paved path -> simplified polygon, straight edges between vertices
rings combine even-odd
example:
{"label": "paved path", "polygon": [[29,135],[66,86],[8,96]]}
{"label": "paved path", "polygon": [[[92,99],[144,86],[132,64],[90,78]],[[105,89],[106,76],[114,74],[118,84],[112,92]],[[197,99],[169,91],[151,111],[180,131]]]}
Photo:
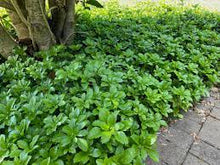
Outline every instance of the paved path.
{"label": "paved path", "polygon": [[220,0],[186,0],[184,1],[188,1],[194,4],[200,4],[200,5],[209,9],[214,10],[220,11]]}
{"label": "paved path", "polygon": [[158,150],[160,154],[160,163],[154,163],[148,159],[146,165],[220,165],[220,88],[212,88],[210,95],[210,97],[205,98],[201,103],[197,105],[191,110],[184,114],[184,119],[173,122],[168,129],[164,129],[159,133],[158,144]]}
{"label": "paved path", "polygon": [[[184,2],[185,3],[198,4],[206,8],[211,10],[215,10],[220,11],[220,0],[183,0]],[[123,5],[135,5],[136,2],[141,1],[148,1],[146,0],[120,0],[120,4]],[[151,0],[154,1],[159,1],[157,0]],[[174,2],[178,0],[173,0]],[[109,1],[107,0],[102,0],[105,1]],[[169,1],[171,0],[167,0]]]}

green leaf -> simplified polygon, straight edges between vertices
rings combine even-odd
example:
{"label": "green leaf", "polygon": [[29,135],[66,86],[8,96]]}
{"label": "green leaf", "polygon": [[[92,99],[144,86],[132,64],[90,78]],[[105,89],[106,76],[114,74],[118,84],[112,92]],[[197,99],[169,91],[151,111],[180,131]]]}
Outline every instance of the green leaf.
{"label": "green leaf", "polygon": [[128,144],[128,139],[124,132],[120,131],[115,134],[115,139],[122,144]]}
{"label": "green leaf", "polygon": [[43,160],[40,164],[41,165],[50,165],[50,157],[48,157],[48,158]]}
{"label": "green leaf", "polygon": [[140,156],[136,158],[134,162],[134,165],[143,165],[141,157]]}
{"label": "green leaf", "polygon": [[92,128],[89,132],[88,137],[90,139],[95,139],[100,137],[101,135],[101,129],[97,127]]}
{"label": "green leaf", "polygon": [[96,0],[87,0],[86,3],[94,6],[99,8],[103,8],[103,6]]}
{"label": "green leaf", "polygon": [[121,157],[121,161],[124,163],[122,164],[131,164],[131,163],[134,159],[136,155],[136,152],[134,148],[130,148],[126,150],[122,153]]}
{"label": "green leaf", "polygon": [[5,161],[1,164],[4,165],[15,165],[14,161]]}
{"label": "green leaf", "polygon": [[81,162],[85,164],[89,159],[88,153],[82,152],[80,152],[76,154],[74,158],[74,163],[78,163]]}
{"label": "green leaf", "polygon": [[102,132],[101,141],[103,144],[109,142],[112,135],[112,132],[108,131],[104,131],[106,132]]}
{"label": "green leaf", "polygon": [[109,130],[109,127],[104,121],[96,120],[91,124],[94,126],[99,127],[103,130]]}
{"label": "green leaf", "polygon": [[99,119],[104,122],[107,122],[108,117],[110,113],[108,110],[104,109],[100,109],[99,112]]}
{"label": "green leaf", "polygon": [[19,148],[26,150],[30,149],[29,148],[28,143],[27,142],[23,140],[19,140],[17,143]]}
{"label": "green leaf", "polygon": [[67,77],[67,73],[63,70],[58,70],[56,73],[56,78],[60,80],[62,79],[66,79]]}
{"label": "green leaf", "polygon": [[162,120],[161,119],[160,124],[161,126],[165,126],[166,128],[167,124],[166,121]]}
{"label": "green leaf", "polygon": [[116,122],[118,113],[117,111],[113,113],[108,116],[107,121],[108,125],[110,126],[114,126]]}
{"label": "green leaf", "polygon": [[55,165],[64,165],[64,162],[61,160],[57,160],[55,163]]}
{"label": "green leaf", "polygon": [[1,134],[0,137],[0,151],[3,149],[7,149],[6,140],[5,135]]}
{"label": "green leaf", "polygon": [[89,88],[87,92],[86,97],[88,99],[92,99],[93,95],[93,89]]}
{"label": "green leaf", "polygon": [[[19,150],[16,144],[14,144],[11,146],[11,150],[10,155],[12,157],[18,157],[20,155],[21,151],[22,150]],[[1,146],[1,145],[0,144],[0,146]]]}
{"label": "green leaf", "polygon": [[27,165],[31,158],[32,157],[27,155],[29,154],[24,151],[22,151],[19,156],[19,157],[22,162],[22,164]]}
{"label": "green leaf", "polygon": [[35,144],[36,144],[38,139],[39,139],[39,135],[35,135],[37,136],[34,136],[30,144],[30,147],[33,148]]}
{"label": "green leaf", "polygon": [[64,133],[70,136],[71,136],[73,132],[72,128],[68,125],[67,125],[63,127],[62,130]]}
{"label": "green leaf", "polygon": [[86,140],[81,138],[78,138],[77,141],[77,143],[80,149],[86,152],[88,149],[88,144]]}
{"label": "green leaf", "polygon": [[148,152],[147,152],[150,158],[156,162],[159,162],[159,155],[157,151],[155,150],[148,150]]}
{"label": "green leaf", "polygon": [[96,158],[100,156],[101,154],[102,156],[102,151],[98,149],[94,149],[92,152],[91,156]]}
{"label": "green leaf", "polygon": [[147,144],[149,145],[153,145],[157,140],[157,136],[155,135],[148,135],[146,139]]}
{"label": "green leaf", "polygon": [[69,136],[62,136],[60,140],[60,143],[63,147],[68,145],[71,144],[72,140],[73,139]]}

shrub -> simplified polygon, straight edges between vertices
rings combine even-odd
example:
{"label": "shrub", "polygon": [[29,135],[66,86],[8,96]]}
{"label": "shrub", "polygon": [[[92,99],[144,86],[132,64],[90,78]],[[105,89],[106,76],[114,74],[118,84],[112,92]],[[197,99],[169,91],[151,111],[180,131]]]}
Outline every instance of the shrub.
{"label": "shrub", "polygon": [[157,132],[161,126],[166,126],[166,121],[171,117],[181,117],[181,111],[189,108],[194,101],[198,101],[214,83],[218,83],[220,67],[219,30],[220,16],[216,14],[205,12],[198,8],[177,7],[164,4],[156,5],[148,3],[134,9],[120,8],[113,4],[102,9],[98,9],[82,12],[77,27],[76,42],[70,47],[57,46],[48,51],[40,52],[33,57],[26,57],[23,49],[18,49],[14,52],[19,55],[1,63],[0,68],[0,161],[1,165],[63,165],[82,164],[115,165],[144,164],[143,160],[148,156],[157,162],[158,158],[155,144]]}

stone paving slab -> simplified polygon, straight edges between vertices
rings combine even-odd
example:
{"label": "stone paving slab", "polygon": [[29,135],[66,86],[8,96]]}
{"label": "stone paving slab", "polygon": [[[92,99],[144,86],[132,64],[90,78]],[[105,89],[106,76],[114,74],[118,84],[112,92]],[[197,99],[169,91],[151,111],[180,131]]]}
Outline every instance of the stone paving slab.
{"label": "stone paving slab", "polygon": [[148,160],[146,164],[149,165],[179,165],[184,161],[187,154],[188,150],[190,146],[193,142],[193,136],[180,129],[175,129],[172,127],[170,127],[166,132],[162,133],[161,134],[158,138],[157,144],[158,146],[158,151],[160,155],[160,161],[159,163],[155,163],[150,160]]}
{"label": "stone paving slab", "polygon": [[[184,159],[187,153],[187,148],[182,148],[176,144],[174,143],[176,142],[169,142],[164,138],[160,138],[159,145],[160,158],[161,162],[164,162],[164,164],[172,165],[176,165],[179,164],[184,161]],[[175,157],[174,157],[170,155],[175,155]]]}
{"label": "stone paving slab", "polygon": [[168,141],[171,142],[177,146],[182,149],[186,149],[189,148],[193,141],[193,136],[190,135],[190,134],[183,131],[179,129],[176,129],[172,127],[170,127],[167,132],[161,135],[164,138]]}
{"label": "stone paving slab", "polygon": [[202,100],[200,104],[195,105],[193,109],[184,114],[184,118],[181,120],[173,122],[168,129],[162,129],[159,135],[157,143],[158,145],[158,151],[160,155],[160,163],[155,163],[148,159],[146,162],[147,165],[220,165],[220,109],[218,106],[220,102],[220,88],[213,88],[210,92],[210,96]]}
{"label": "stone paving slab", "polygon": [[219,150],[212,146],[202,141],[200,141],[198,142],[193,144],[193,145],[189,152],[196,156],[202,160],[209,163],[211,165],[220,165],[220,150]]}
{"label": "stone paving slab", "polygon": [[[161,136],[158,139],[157,144],[158,142],[158,151],[160,154],[160,162],[158,163],[156,163],[151,160],[147,160],[146,164],[149,165],[176,165],[181,164],[184,160],[188,150],[186,149],[188,148],[182,148],[176,145],[175,143],[167,141],[168,140]],[[171,155],[175,155],[176,156],[171,156]]]}
{"label": "stone paving slab", "polygon": [[210,165],[208,164],[202,160],[198,158],[191,154],[188,154],[185,161],[184,161],[183,165]]}
{"label": "stone paving slab", "polygon": [[220,108],[220,102],[218,101],[215,102],[215,107]]}
{"label": "stone paving slab", "polygon": [[216,119],[220,120],[220,108],[216,107],[212,110],[211,116],[215,117]]}
{"label": "stone paving slab", "polygon": [[201,103],[196,105],[194,108],[194,111],[198,113],[196,114],[198,114],[200,119],[201,119],[201,116],[205,117],[209,115],[211,112],[214,106],[214,102],[215,100],[213,97],[211,101],[210,98],[206,98],[202,101],[201,102]]}
{"label": "stone paving slab", "polygon": [[203,124],[205,120],[203,119],[205,118],[201,117],[197,112],[196,114],[194,110],[189,110],[188,112],[183,114],[185,120],[187,117],[187,119],[191,119],[190,120],[195,122],[201,125]]}
{"label": "stone paving slab", "polygon": [[187,118],[183,118],[185,119],[180,120],[175,123],[172,128],[174,128],[176,130],[181,130],[189,134],[190,135],[196,133],[196,134],[200,132],[199,131],[202,126],[203,125],[199,122],[197,122],[193,120]]}
{"label": "stone paving slab", "polygon": [[207,120],[204,125],[199,135],[200,138],[205,141],[220,149],[220,121],[215,119],[211,117],[208,117]]}

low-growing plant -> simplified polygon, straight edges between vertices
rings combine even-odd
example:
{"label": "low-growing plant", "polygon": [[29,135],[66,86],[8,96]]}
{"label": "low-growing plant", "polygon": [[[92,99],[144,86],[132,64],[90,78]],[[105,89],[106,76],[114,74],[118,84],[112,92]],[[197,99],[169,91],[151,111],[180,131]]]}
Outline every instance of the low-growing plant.
{"label": "low-growing plant", "polygon": [[0,69],[0,165],[70,165],[74,164],[121,165],[142,165],[147,156],[158,162],[158,155],[156,148],[157,133],[161,126],[167,126],[166,121],[172,117],[181,117],[181,111],[185,111],[203,96],[214,83],[219,83],[220,60],[219,37],[219,27],[220,19],[219,15],[203,11],[197,7],[188,9],[183,6],[178,7],[163,3],[159,5],[152,3],[145,3],[133,9],[119,7],[115,4],[106,5],[104,9],[97,9],[82,12],[77,27],[78,31],[74,45],[68,47],[62,46],[56,46],[48,51],[39,52],[33,57],[25,57],[25,51],[21,47],[15,50],[16,56],[10,58],[6,61],[1,60]]}

